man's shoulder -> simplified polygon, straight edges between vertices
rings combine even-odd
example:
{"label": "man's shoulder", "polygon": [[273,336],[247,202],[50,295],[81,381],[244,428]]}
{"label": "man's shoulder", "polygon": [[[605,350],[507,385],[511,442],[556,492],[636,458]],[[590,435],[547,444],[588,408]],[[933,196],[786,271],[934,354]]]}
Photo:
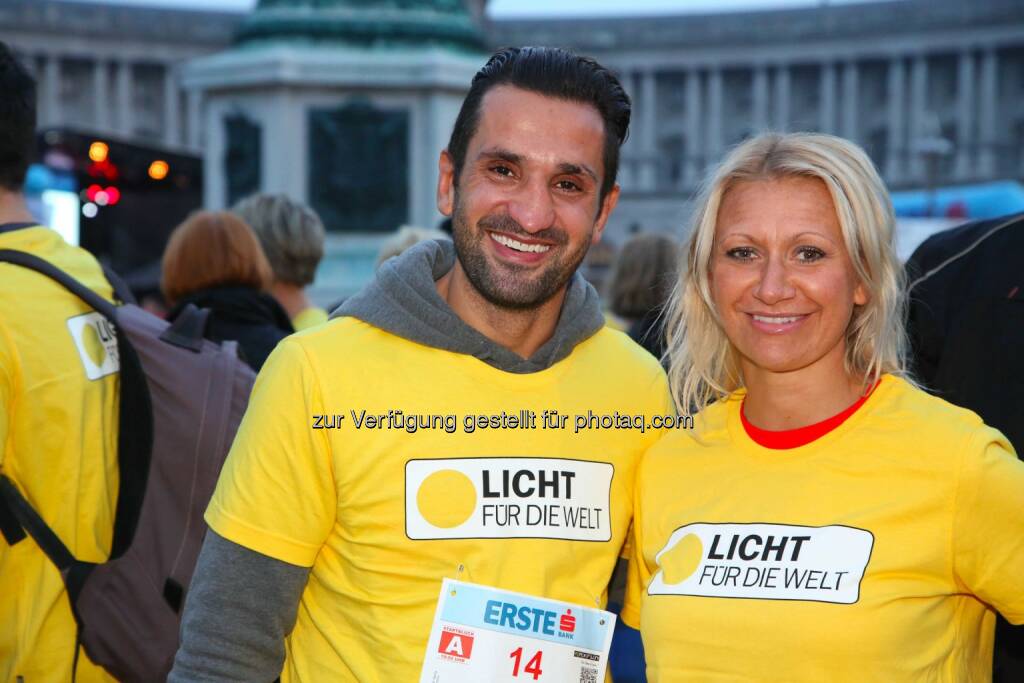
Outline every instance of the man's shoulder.
{"label": "man's shoulder", "polygon": [[[57,233],[43,226],[36,226],[0,235],[0,248],[22,251],[44,259],[108,300],[112,300],[113,292],[100,264],[92,254],[82,248],[69,244]],[[37,296],[43,293],[38,290],[41,284],[44,292],[55,293],[62,298],[76,299],[47,277],[22,267],[11,264],[0,264],[5,271],[0,280],[0,296],[11,299],[11,306],[17,305],[18,300],[37,308],[40,303]]]}
{"label": "man's shoulder", "polygon": [[593,335],[575,348],[572,355],[578,355],[578,359],[596,363],[612,363],[629,371],[641,371],[645,373],[663,374],[663,369],[658,359],[631,338],[627,333],[606,324]]}

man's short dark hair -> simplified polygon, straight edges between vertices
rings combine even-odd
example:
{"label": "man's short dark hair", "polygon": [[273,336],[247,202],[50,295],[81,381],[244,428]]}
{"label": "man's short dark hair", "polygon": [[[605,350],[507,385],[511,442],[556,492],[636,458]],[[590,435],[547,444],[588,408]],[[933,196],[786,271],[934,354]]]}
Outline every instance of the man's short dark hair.
{"label": "man's short dark hair", "polygon": [[465,159],[469,142],[477,130],[483,97],[493,87],[507,85],[551,97],[593,106],[599,113],[604,123],[605,135],[603,155],[604,175],[600,193],[602,200],[614,186],[617,174],[620,147],[627,137],[631,113],[631,101],[614,74],[591,58],[577,55],[564,49],[548,47],[509,47],[497,51],[476,74],[456,120],[448,146],[454,165],[454,176],[457,184]]}
{"label": "man's short dark hair", "polygon": [[15,58],[5,43],[0,42],[0,187],[12,191],[18,191],[22,188],[34,148],[36,117],[36,85],[34,79]]}

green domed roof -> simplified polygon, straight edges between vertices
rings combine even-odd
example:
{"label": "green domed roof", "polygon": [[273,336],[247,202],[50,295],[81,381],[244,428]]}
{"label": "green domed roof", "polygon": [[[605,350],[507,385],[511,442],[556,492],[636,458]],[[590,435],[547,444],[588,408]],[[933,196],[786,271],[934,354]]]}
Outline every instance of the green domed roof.
{"label": "green domed roof", "polygon": [[236,41],[241,44],[276,42],[326,43],[361,46],[404,46],[440,45],[473,52],[482,50],[485,44],[482,32],[470,15],[462,0],[259,0],[255,10],[242,22]]}

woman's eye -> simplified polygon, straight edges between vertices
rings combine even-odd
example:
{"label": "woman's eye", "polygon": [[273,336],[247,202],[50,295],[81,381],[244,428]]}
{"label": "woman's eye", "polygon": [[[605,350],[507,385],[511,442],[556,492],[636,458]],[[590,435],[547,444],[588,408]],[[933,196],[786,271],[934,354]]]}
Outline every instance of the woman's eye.
{"label": "woman's eye", "polygon": [[816,261],[819,260],[825,256],[824,251],[815,247],[802,247],[797,250],[798,260],[806,262]]}
{"label": "woman's eye", "polygon": [[747,247],[735,247],[727,251],[726,255],[730,258],[738,260],[749,260],[755,257],[756,254],[753,248]]}

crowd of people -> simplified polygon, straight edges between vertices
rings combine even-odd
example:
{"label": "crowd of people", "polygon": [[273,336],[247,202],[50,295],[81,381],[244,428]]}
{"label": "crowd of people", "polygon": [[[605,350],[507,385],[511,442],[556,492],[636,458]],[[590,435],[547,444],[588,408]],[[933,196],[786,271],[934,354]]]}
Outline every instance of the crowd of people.
{"label": "crowd of people", "polygon": [[[992,268],[1024,235],[1024,217],[957,229],[927,242],[905,268],[894,253],[895,221],[887,190],[867,154],[850,141],[818,133],[760,134],[740,144],[710,173],[682,239],[641,233],[622,245],[603,298],[578,271],[620,199],[616,169],[630,122],[630,99],[615,75],[592,59],[554,48],[506,48],[495,53],[474,77],[439,162],[438,210],[450,219],[450,235],[404,227],[385,245],[373,281],[329,313],[306,295],[324,251],[324,226],[311,208],[283,195],[255,195],[226,211],[198,211],[173,231],[163,256],[161,286],[171,324],[186,312],[204,311],[202,336],[214,343],[233,341],[258,378],[204,516],[208,526],[190,586],[180,595],[180,649],[155,678],[173,681],[512,681],[524,670],[533,680],[592,681],[606,668],[616,681],[990,681],[997,619],[1006,635],[996,674],[1008,682],[1024,670],[1018,625],[1024,622],[1024,468],[1011,445],[1024,423],[1022,268]],[[97,311],[45,276],[6,260],[13,251],[39,256],[112,305],[120,303],[112,273],[29,215],[21,191],[35,136],[35,82],[0,43],[0,353],[0,680],[21,681],[113,680],[80,646],[77,578],[59,570],[17,508],[25,500],[76,558],[100,564],[110,555],[118,492],[119,341]],[[561,631],[571,634],[588,609],[622,605],[615,642],[575,654],[572,672],[543,676],[541,658],[477,647],[472,663],[458,627],[436,642],[445,602],[464,588],[556,605]],[[394,418],[504,415],[639,415],[641,430],[528,427],[443,429],[444,419],[393,429]],[[531,619],[487,605],[492,630],[525,630]],[[677,415],[693,415],[692,429],[650,429]]]}

